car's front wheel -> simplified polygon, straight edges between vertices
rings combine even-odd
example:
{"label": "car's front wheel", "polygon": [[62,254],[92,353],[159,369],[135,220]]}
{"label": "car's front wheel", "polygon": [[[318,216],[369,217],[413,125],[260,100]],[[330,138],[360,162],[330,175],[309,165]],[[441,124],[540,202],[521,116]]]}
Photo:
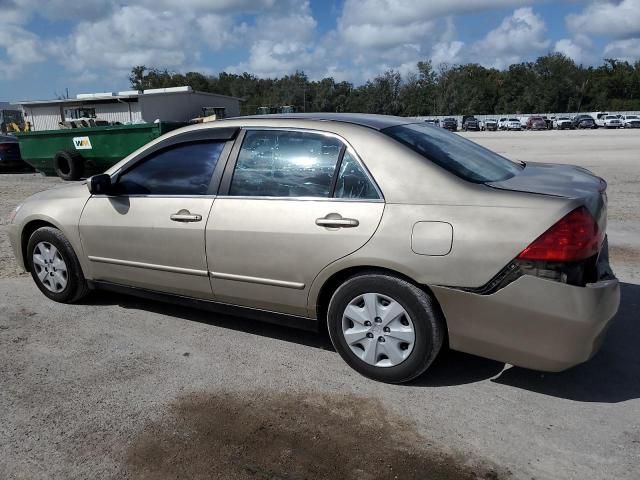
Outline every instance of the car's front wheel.
{"label": "car's front wheel", "polygon": [[402,383],[412,380],[421,374],[430,366],[442,347],[445,335],[445,322],[435,301],[428,293],[409,282],[395,276],[373,273],[350,278],[336,290],[330,301],[327,315],[328,329],[333,345],[345,361],[358,372],[370,378],[390,383]]}
{"label": "car's front wheel", "polygon": [[63,303],[71,303],[79,300],[88,293],[88,286],[83,274],[81,267],[71,245],[65,236],[58,230],[52,227],[43,227],[36,230],[31,236],[27,245],[27,262],[32,276],[37,286],[45,296],[55,301]]}

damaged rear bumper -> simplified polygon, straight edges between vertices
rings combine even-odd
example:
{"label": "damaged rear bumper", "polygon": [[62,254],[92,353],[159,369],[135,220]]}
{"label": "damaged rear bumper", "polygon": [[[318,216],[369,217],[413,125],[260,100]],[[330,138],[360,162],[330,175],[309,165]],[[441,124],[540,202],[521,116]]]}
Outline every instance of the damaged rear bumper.
{"label": "damaged rear bumper", "polygon": [[569,285],[528,275],[524,275],[493,294],[483,295],[446,287],[432,287],[447,320],[450,348],[523,367],[545,371],[560,371],[586,361],[597,352],[603,340],[607,327],[617,311],[620,300],[620,290],[618,280],[613,277],[582,287]]}

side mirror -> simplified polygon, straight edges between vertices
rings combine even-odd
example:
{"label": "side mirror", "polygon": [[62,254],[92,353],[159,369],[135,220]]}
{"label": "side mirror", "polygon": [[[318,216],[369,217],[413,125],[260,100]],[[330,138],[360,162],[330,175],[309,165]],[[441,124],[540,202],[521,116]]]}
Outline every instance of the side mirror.
{"label": "side mirror", "polygon": [[106,174],[101,174],[90,177],[87,185],[89,190],[92,195],[96,195],[103,194],[101,195],[109,194],[112,186],[111,181],[110,175]]}

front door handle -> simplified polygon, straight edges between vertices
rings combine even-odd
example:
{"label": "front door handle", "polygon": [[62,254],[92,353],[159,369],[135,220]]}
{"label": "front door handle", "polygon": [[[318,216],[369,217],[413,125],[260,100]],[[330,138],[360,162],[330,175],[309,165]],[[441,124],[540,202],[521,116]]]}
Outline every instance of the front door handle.
{"label": "front door handle", "polygon": [[315,220],[316,225],[328,228],[350,228],[357,227],[359,224],[358,219],[344,218],[339,214],[331,213],[324,217]]}
{"label": "front door handle", "polygon": [[191,214],[187,209],[183,209],[174,214],[170,215],[170,220],[178,222],[198,222],[202,220],[202,216],[198,214]]}

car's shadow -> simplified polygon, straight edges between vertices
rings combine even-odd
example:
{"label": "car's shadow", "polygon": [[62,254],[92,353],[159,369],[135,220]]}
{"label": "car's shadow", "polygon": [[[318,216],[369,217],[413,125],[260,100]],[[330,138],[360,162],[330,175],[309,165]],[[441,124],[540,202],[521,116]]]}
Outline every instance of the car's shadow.
{"label": "car's shadow", "polygon": [[[504,363],[458,352],[444,351],[426,373],[408,385],[415,387],[426,387],[433,388],[466,384],[486,380],[543,394],[576,401],[613,403],[640,398],[640,285],[621,283],[622,296],[620,308],[599,353],[590,361],[566,371],[558,373],[544,373],[517,367],[506,368]],[[87,303],[96,304],[116,304],[126,308],[143,310],[199,322],[326,350],[334,350],[325,332],[316,333],[273,325],[249,319],[217,314],[195,309],[129,296],[103,292],[89,296]]]}
{"label": "car's shadow", "polygon": [[259,321],[249,318],[221,314],[186,306],[158,301],[145,298],[104,291],[94,292],[82,302],[93,305],[117,305],[123,308],[142,310],[229,329],[248,333],[326,350],[333,350],[330,340],[326,334],[313,332]]}

